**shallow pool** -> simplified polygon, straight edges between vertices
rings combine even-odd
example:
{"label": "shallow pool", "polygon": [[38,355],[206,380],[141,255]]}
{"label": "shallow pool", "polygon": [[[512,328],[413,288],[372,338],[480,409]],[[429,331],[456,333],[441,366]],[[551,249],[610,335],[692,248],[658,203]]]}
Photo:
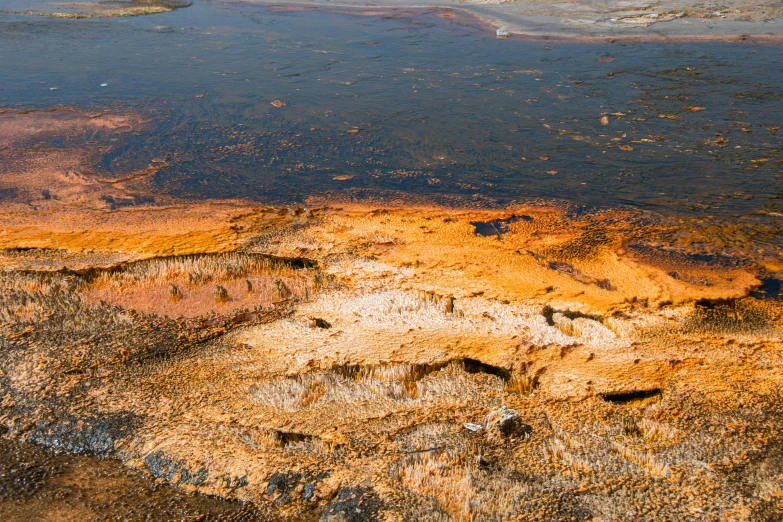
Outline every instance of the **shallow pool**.
{"label": "shallow pool", "polygon": [[174,196],[240,198],[281,203],[307,202],[309,198],[432,202],[450,205],[492,207],[539,199],[561,199],[579,206],[632,205],[669,215],[745,222],[767,228],[767,241],[777,241],[769,231],[783,216],[783,130],[783,54],[778,46],[736,42],[570,42],[542,39],[497,39],[492,29],[449,10],[403,10],[359,12],[284,9],[232,2],[196,1],[192,7],[162,14],[119,18],[66,19],[0,14],[0,107],[21,109],[67,106],[88,110],[138,113],[148,121],[146,130],[124,137],[97,168],[105,174],[119,175],[163,157],[170,166],[155,175],[160,190]]}

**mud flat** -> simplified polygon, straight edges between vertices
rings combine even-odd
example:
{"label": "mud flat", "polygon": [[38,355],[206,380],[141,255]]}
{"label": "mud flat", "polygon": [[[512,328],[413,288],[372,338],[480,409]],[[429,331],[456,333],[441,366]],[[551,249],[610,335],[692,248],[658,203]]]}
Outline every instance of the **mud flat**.
{"label": "mud flat", "polygon": [[[781,334],[780,268],[771,259],[696,251],[684,226],[641,211],[614,208],[577,213],[566,206],[542,203],[497,210],[308,202],[307,206],[277,207],[238,201],[181,202],[153,194],[146,171],[112,180],[99,179],[85,168],[90,148],[140,123],[130,116],[94,116],[61,111],[15,115],[13,137],[4,136],[7,157],[41,175],[7,178],[0,239],[0,428],[5,438],[69,452],[110,458],[186,492],[249,502],[247,509],[281,519],[362,520],[599,520],[636,519],[774,520],[781,517]],[[32,145],[64,124],[69,135],[89,137],[69,155]],[[40,498],[14,499],[16,509],[29,514]],[[49,196],[41,192],[41,180],[52,180]]]}

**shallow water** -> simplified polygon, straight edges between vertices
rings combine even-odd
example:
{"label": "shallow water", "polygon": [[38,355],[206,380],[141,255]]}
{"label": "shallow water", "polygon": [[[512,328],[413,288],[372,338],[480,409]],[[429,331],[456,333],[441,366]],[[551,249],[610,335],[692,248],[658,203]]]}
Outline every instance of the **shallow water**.
{"label": "shallow water", "polygon": [[[165,157],[172,167],[157,173],[156,183],[173,195],[204,197],[239,197],[278,202],[304,201],[308,196],[349,192],[360,199],[388,191],[445,202],[466,201],[488,207],[537,198],[562,198],[580,205],[634,205],[668,214],[740,216],[783,213],[781,190],[783,91],[783,56],[778,47],[740,42],[678,43],[570,43],[494,38],[488,29],[449,21],[440,11],[361,16],[312,11],[280,12],[262,6],[202,2],[167,14],[117,19],[66,20],[0,15],[1,106],[17,108],[44,108],[61,106],[140,113],[150,121],[147,131],[131,135],[99,167],[115,175],[147,165],[151,158]],[[287,104],[279,109],[269,103],[276,99]]]}

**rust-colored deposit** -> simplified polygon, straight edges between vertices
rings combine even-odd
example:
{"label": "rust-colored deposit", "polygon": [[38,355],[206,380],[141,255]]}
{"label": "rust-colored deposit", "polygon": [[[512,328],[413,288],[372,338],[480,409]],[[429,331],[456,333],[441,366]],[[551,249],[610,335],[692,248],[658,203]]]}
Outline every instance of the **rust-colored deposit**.
{"label": "rust-colored deposit", "polygon": [[[234,201],[185,203],[162,199],[141,205],[111,206],[102,200],[146,193],[144,176],[108,185],[84,173],[78,182],[62,172],[86,170],[79,154],[30,149],[18,158],[25,171],[8,168],[0,178],[11,202],[4,206],[0,282],[0,428],[7,436],[73,451],[110,456],[183,488],[274,507],[287,517],[328,520],[617,520],[632,516],[640,520],[773,520],[783,516],[781,471],[781,302],[752,293],[778,275],[752,258],[695,254],[677,240],[681,226],[632,210],[608,210],[576,216],[559,206],[533,206],[494,211],[325,205],[311,208],[275,208]],[[81,132],[121,132],[130,120],[74,117]],[[34,170],[51,179],[59,198],[32,198],[39,186],[18,173]]]}
{"label": "rust-colored deposit", "polygon": [[[140,170],[111,177],[94,172],[93,165],[99,157],[111,148],[113,141],[130,132],[143,130],[145,122],[134,116],[87,114],[69,109],[50,111],[0,112],[0,149],[4,153],[0,166],[0,222],[0,248],[39,248],[78,252],[111,253],[113,257],[127,260],[166,255],[229,251],[241,245],[242,239],[266,230],[269,222],[287,221],[276,213],[258,213],[256,206],[233,201],[184,202],[158,195],[151,195],[150,176],[167,165],[164,159],[152,159],[149,166]],[[54,149],[49,142],[63,135],[71,146]]]}

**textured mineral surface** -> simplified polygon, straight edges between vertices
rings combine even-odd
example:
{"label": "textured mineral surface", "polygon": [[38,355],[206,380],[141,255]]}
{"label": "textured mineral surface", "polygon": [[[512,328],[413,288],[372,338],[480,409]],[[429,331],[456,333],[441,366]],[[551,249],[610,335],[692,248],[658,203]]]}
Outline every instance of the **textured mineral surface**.
{"label": "textured mineral surface", "polygon": [[[779,264],[728,250],[707,232],[640,211],[617,209],[576,212],[566,206],[538,204],[498,210],[325,204],[283,208],[232,201],[181,202],[152,194],[147,170],[114,179],[97,178],[87,167],[105,139],[144,125],[131,116],[88,115],[69,111],[9,113],[0,138],[4,151],[0,248],[0,430],[9,445],[24,441],[66,452],[110,457],[142,473],[129,475],[98,466],[87,475],[133,485],[145,474],[187,492],[249,502],[253,509],[226,508],[235,519],[292,518],[331,520],[774,520],[783,517],[781,357],[783,327]],[[5,513],[45,513],[40,495],[8,493],[7,477],[34,485],[45,455],[14,446],[8,455],[31,454],[1,463],[0,509]],[[63,130],[87,144],[62,150],[36,146],[37,139]],[[67,477],[75,463],[62,457],[52,469]],[[188,499],[163,492],[168,500],[189,514]],[[108,517],[112,510],[85,503],[79,508]]]}

